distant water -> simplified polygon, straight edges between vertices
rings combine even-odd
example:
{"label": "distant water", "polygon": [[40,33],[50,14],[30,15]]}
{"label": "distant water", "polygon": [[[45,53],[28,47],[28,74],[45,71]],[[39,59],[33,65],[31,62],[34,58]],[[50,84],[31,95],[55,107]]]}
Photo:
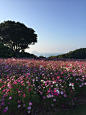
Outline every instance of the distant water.
{"label": "distant water", "polygon": [[40,56],[48,57],[53,56],[57,56],[63,53],[39,53],[33,52],[35,53],[30,53],[33,54],[39,57]]}

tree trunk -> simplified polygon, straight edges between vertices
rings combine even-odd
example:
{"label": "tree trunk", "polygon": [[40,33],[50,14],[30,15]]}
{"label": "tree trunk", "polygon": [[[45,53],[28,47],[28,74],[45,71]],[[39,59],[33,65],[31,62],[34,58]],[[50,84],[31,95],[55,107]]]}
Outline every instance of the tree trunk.
{"label": "tree trunk", "polygon": [[17,48],[15,51],[15,54],[16,58],[19,58],[19,53]]}
{"label": "tree trunk", "polygon": [[17,44],[14,46],[16,46],[15,49],[15,54],[16,58],[19,58],[19,50]]}

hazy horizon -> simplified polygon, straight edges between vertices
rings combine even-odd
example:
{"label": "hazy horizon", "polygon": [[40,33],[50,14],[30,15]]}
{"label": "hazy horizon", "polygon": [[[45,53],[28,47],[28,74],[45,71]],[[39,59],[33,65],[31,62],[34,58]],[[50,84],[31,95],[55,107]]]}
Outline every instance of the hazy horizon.
{"label": "hazy horizon", "polygon": [[42,56],[46,57],[55,56],[62,54],[63,53],[40,53],[36,51],[33,51],[30,53],[38,56]]}

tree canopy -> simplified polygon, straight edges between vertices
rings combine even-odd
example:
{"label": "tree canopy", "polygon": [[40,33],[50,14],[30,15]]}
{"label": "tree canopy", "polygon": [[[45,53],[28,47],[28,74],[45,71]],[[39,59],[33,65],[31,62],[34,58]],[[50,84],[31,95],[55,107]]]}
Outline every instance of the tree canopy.
{"label": "tree canopy", "polygon": [[5,21],[1,23],[0,24],[0,42],[4,44],[8,47],[15,51],[15,52],[18,58],[18,55],[20,50],[23,50],[30,47],[27,45],[32,45],[36,43],[37,43],[37,34],[33,33],[36,32],[31,28],[26,27],[23,23],[12,21],[11,21],[7,20],[9,21]]}

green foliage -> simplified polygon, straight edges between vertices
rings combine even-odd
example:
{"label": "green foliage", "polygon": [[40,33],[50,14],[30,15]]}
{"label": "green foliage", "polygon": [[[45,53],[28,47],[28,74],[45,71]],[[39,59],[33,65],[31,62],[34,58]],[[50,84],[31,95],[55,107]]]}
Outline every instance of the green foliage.
{"label": "green foliage", "polygon": [[9,56],[10,57],[16,57],[15,52],[11,52]]}
{"label": "green foliage", "polygon": [[55,58],[57,56],[51,56],[48,58]]}
{"label": "green foliage", "polygon": [[38,57],[41,58],[45,58],[47,57],[41,56]]}
{"label": "green foliage", "polygon": [[[16,57],[16,56],[15,52],[11,49],[5,46],[1,43],[0,44],[0,58],[7,58]],[[20,58],[26,58],[24,57],[29,58],[35,58],[38,57],[33,54],[28,53],[24,52],[19,52]]]}
{"label": "green foliage", "polygon": [[0,57],[5,58],[9,57],[10,51],[8,48],[1,43],[0,44]]}
{"label": "green foliage", "polygon": [[38,57],[33,54],[28,53],[24,52],[19,52],[20,58],[35,58]]}
{"label": "green foliage", "polygon": [[56,56],[52,56],[48,58],[67,58],[80,59],[86,59],[86,48],[79,48],[81,49],[77,49],[73,51],[68,52],[70,53],[63,54]]}

